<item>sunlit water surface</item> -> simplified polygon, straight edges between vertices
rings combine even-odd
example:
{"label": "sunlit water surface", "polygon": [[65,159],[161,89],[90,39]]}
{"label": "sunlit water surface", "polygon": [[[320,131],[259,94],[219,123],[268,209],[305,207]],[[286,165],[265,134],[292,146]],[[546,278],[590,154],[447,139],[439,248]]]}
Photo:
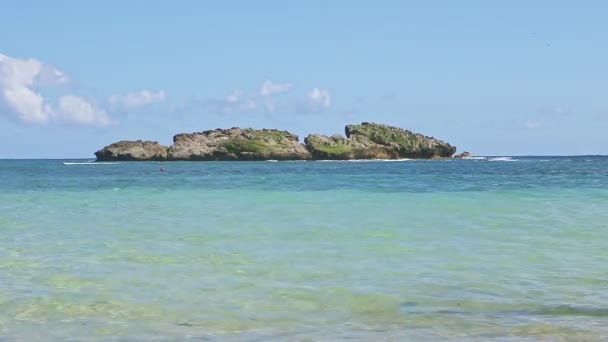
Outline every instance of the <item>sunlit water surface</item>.
{"label": "sunlit water surface", "polygon": [[374,162],[196,162],[91,164],[84,160],[0,160],[0,341],[66,340],[337,340],[599,340],[608,336],[608,157],[531,158],[485,160]]}

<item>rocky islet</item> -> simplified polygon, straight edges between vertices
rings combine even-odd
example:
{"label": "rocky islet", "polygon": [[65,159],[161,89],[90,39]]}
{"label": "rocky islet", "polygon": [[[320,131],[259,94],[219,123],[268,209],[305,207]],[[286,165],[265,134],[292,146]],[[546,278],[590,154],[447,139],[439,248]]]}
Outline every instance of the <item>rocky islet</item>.
{"label": "rocky islet", "polygon": [[173,138],[173,145],[166,147],[154,141],[120,141],[107,146],[96,152],[97,161],[237,161],[276,160],[341,160],[364,159],[422,159],[451,158],[456,151],[456,147],[446,142],[401,128],[375,123],[364,122],[357,125],[346,125],[345,136],[337,135],[328,136],[317,134],[309,134],[301,144],[298,136],[287,131],[272,129],[233,128],[209,130],[201,132],[176,134]]}

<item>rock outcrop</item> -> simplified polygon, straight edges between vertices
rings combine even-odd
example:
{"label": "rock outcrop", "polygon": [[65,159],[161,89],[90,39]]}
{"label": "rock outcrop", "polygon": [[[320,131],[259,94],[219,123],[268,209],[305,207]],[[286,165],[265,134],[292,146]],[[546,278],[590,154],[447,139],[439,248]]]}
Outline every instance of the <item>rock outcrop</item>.
{"label": "rock outcrop", "polygon": [[459,154],[454,156],[454,158],[466,159],[471,157],[471,154],[469,152],[465,151],[466,152],[463,152]]}
{"label": "rock outcrop", "polygon": [[445,142],[400,128],[384,125],[365,122],[359,125],[348,125],[345,129],[346,137],[339,135],[328,136],[315,134],[308,135],[305,140],[305,145],[299,142],[298,136],[289,132],[272,129],[245,129],[237,128],[208,130],[203,132],[178,134],[173,137],[173,146],[167,147],[152,141],[121,141],[105,147],[95,153],[98,161],[171,161],[175,160],[208,161],[241,160],[245,161],[268,160],[325,160],[427,158],[445,158],[454,156],[456,148]]}
{"label": "rock outcrop", "polygon": [[98,161],[162,161],[167,160],[168,154],[168,147],[160,145],[158,142],[137,140],[138,141],[120,141],[107,146],[94,153]]}
{"label": "rock outcrop", "polygon": [[307,148],[311,153],[313,159],[345,160],[354,159],[380,159],[431,158],[444,158],[451,157],[456,151],[456,147],[437,139],[392,126],[364,122],[360,125],[349,125],[345,127],[346,138],[336,134],[330,137],[322,135],[313,134],[306,137],[305,142]]}
{"label": "rock outcrop", "polygon": [[169,149],[168,155],[170,160],[303,160],[310,159],[311,155],[305,147],[300,143],[297,135],[288,132],[271,129],[254,130],[250,129],[230,128],[232,129],[222,129],[210,130],[198,133],[184,134],[175,135],[173,139],[174,144]]}

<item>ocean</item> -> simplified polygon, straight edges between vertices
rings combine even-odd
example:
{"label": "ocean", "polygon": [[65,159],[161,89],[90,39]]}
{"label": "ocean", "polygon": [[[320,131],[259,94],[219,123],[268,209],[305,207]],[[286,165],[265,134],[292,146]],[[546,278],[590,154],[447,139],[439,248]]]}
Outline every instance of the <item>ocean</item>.
{"label": "ocean", "polygon": [[608,338],[608,157],[582,156],[578,157],[498,157],[485,160],[459,160],[336,162],[148,162],[92,163],[87,160],[0,160],[0,341],[129,341],[133,340],[304,341],[422,341],[594,341]]}

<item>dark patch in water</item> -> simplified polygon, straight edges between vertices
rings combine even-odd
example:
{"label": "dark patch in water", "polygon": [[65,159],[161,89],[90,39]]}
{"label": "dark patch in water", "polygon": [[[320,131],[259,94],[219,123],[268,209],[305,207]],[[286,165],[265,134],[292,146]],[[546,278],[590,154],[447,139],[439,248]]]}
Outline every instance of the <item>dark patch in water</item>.
{"label": "dark patch in water", "polygon": [[189,327],[193,327],[197,325],[191,323],[185,322],[181,322],[183,323],[176,323],[176,325],[180,326]]}
{"label": "dark patch in water", "polygon": [[608,308],[581,307],[566,305],[559,305],[555,306],[542,308],[540,310],[532,311],[531,314],[539,315],[552,316],[578,316],[601,317],[608,317]]}
{"label": "dark patch in water", "polygon": [[480,315],[497,318],[497,317],[530,315],[535,316],[571,316],[594,317],[608,317],[608,308],[602,308],[583,306],[562,305],[546,306],[542,306],[534,308],[526,308],[510,310],[487,310],[489,311],[470,309],[472,310],[463,310],[460,303],[457,304],[458,307],[448,308],[436,308],[422,307],[414,302],[407,302],[402,304],[408,314],[464,315]]}
{"label": "dark patch in water", "polygon": [[463,311],[449,310],[439,310],[434,313],[446,315],[462,314],[467,313]]}

